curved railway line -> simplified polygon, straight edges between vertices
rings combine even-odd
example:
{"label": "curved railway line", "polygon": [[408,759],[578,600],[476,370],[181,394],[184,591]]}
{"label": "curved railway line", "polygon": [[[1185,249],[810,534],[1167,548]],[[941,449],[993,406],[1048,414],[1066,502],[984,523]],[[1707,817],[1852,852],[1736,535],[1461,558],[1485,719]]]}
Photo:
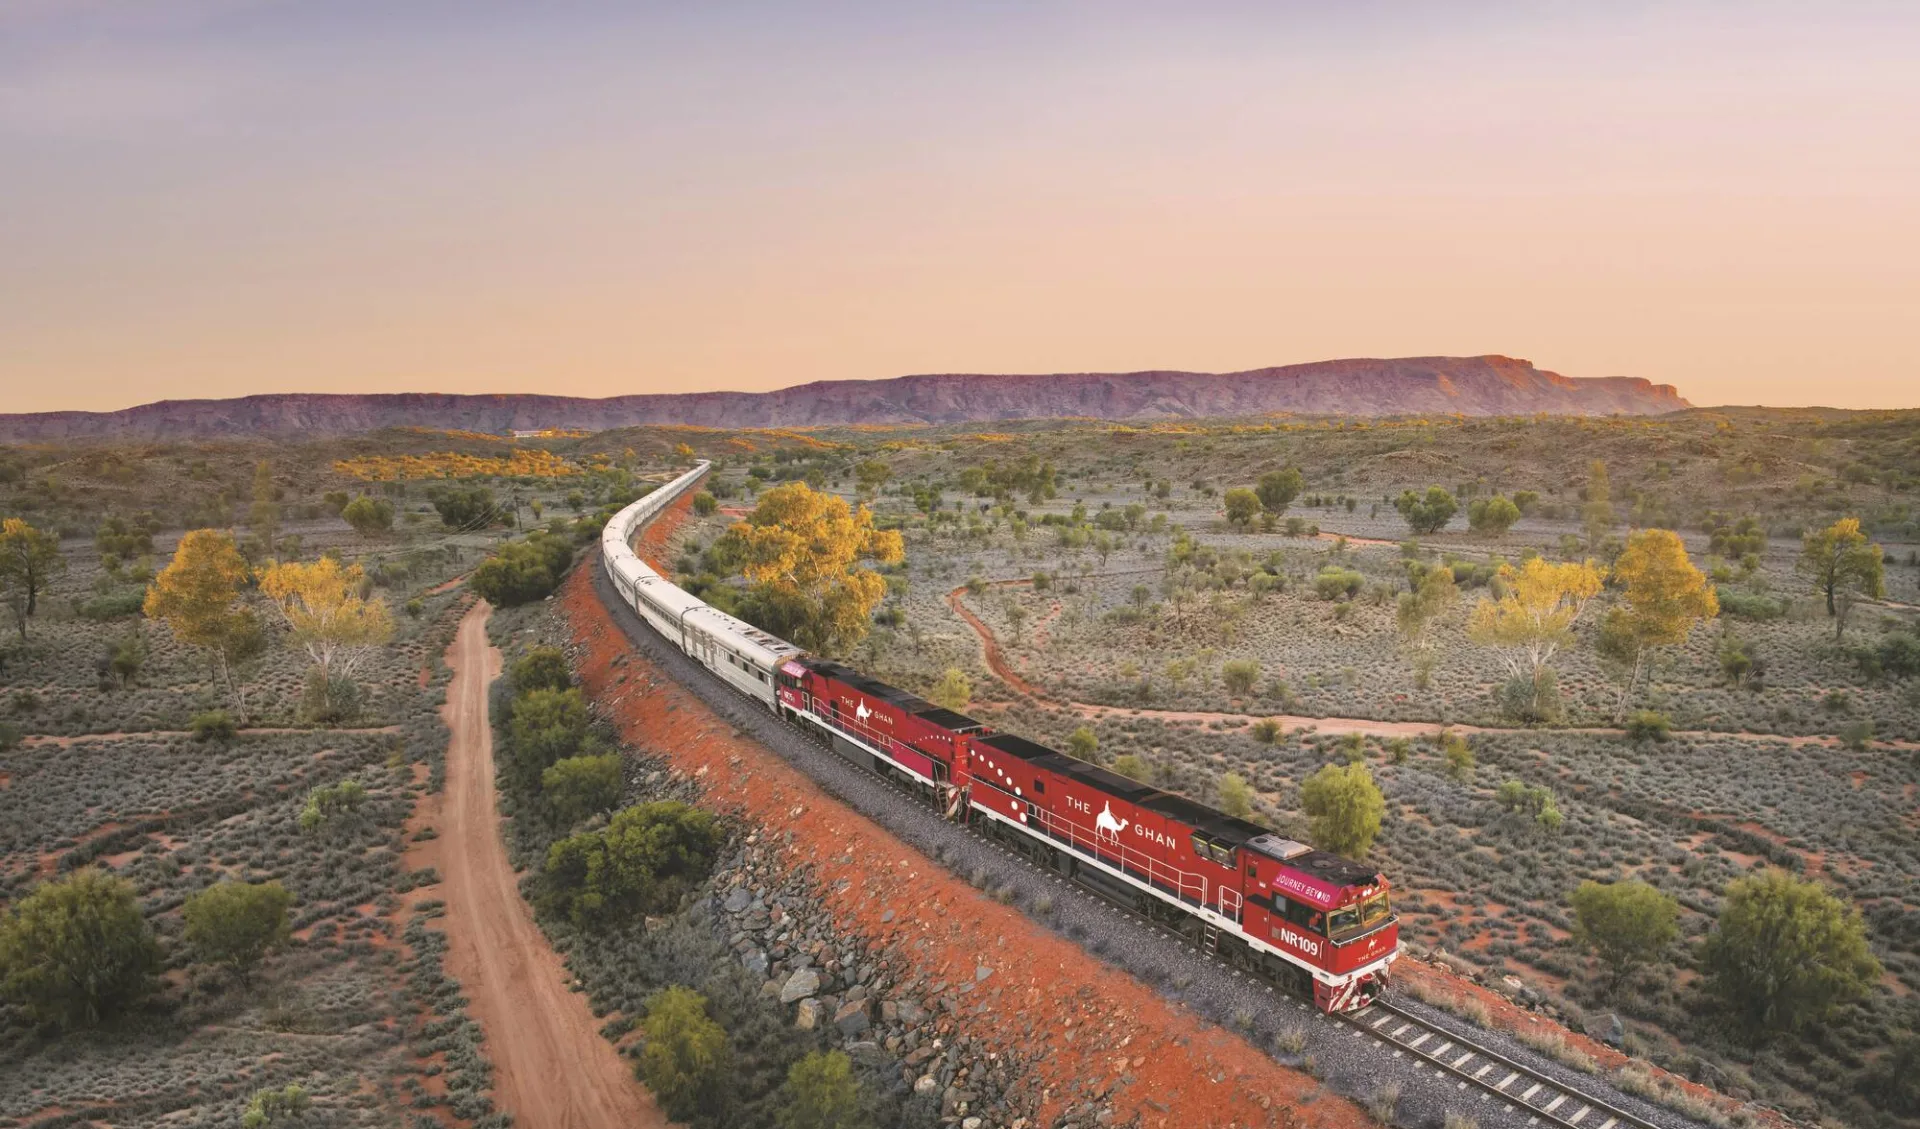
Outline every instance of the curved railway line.
{"label": "curved railway line", "polygon": [[[1616,1093],[1604,1098],[1593,1092],[1601,1086],[1584,1086],[1527,1063],[1492,1045],[1480,1034],[1460,1030],[1465,1021],[1445,1022],[1422,1016],[1381,998],[1359,1011],[1327,1015],[1296,999],[1312,1019],[1343,1024],[1354,1038],[1371,1038],[1396,1059],[1404,1059],[1465,1091],[1476,1091],[1482,1101],[1503,1103],[1530,1126],[1544,1124],[1572,1129],[1672,1129],[1699,1124],[1674,1111]],[[1285,992],[1282,985],[1231,964],[1201,946],[1193,935],[1155,919],[1097,889],[1061,875],[1037,863],[1000,837],[987,834],[977,825],[965,825],[970,839],[984,844],[1036,877],[1091,897],[1117,915],[1179,942],[1194,958],[1260,984],[1269,995]],[[853,764],[818,730],[780,722],[781,730],[801,737],[835,760],[910,801],[913,808],[929,810],[923,796],[893,776]],[[707,689],[722,691],[724,697],[747,707],[750,716],[764,716],[764,707],[748,693],[694,664]],[[604,571],[595,568],[595,593],[610,612],[633,614],[609,589]],[[863,813],[866,807],[804,764],[796,765],[830,793]],[[637,614],[632,618],[672,651],[675,645]],[[1646,1114],[1631,1112],[1624,1103],[1645,1106]]]}

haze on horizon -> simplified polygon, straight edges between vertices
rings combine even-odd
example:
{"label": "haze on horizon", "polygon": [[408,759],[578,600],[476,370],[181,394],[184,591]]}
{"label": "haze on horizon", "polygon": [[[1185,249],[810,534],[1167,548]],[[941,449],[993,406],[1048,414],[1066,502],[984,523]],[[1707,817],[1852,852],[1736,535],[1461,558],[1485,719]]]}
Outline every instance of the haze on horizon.
{"label": "haze on horizon", "polygon": [[1911,408],[1920,396],[1920,6],[1898,2],[1617,4],[987,4],[512,4],[442,0],[0,0],[0,412],[116,408],[155,400],[287,391],[551,392],[590,396],[784,385],[924,372],[1227,371],[1340,357],[1507,353],[1570,376],[1630,375],[1676,385],[1692,402]]}

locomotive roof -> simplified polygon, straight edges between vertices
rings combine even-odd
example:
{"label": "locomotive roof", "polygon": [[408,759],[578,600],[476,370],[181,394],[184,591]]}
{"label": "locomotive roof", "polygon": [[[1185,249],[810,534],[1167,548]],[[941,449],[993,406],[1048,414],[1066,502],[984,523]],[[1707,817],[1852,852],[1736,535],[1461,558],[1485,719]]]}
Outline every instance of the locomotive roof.
{"label": "locomotive roof", "polygon": [[947,708],[935,706],[919,712],[915,715],[932,724],[948,731],[965,733],[985,728],[983,723]]}
{"label": "locomotive roof", "polygon": [[1239,846],[1264,833],[1264,829],[1178,795],[1161,791],[1131,778],[1011,734],[994,734],[977,742],[1073,779],[1187,825],[1224,847]]}
{"label": "locomotive roof", "polygon": [[1377,868],[1268,833],[1264,833],[1249,843],[1251,849],[1331,885],[1341,887],[1375,885],[1380,881],[1380,873]]}
{"label": "locomotive roof", "polygon": [[843,665],[826,660],[808,659],[803,661],[812,669],[856,689],[865,694],[901,707],[907,712],[919,715],[938,708],[931,703],[909,692],[864,675]]}

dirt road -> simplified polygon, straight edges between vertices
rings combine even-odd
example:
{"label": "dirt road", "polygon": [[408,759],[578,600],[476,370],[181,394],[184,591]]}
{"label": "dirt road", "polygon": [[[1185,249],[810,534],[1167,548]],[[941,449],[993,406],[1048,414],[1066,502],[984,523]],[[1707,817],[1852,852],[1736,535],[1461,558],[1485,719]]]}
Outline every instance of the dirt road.
{"label": "dirt road", "polygon": [[461,983],[485,1038],[485,1052],[494,1065],[494,1103],[526,1129],[661,1129],[670,1124],[610,1044],[600,1037],[585,996],[567,990],[568,973],[537,927],[521,895],[500,834],[487,688],[501,670],[501,656],[484,633],[491,607],[480,601],[463,619],[446,658],[454,673],[443,714],[451,732],[439,825],[440,896],[447,902],[448,969]]}
{"label": "dirt road", "polygon": [[[1207,724],[1248,725],[1262,718],[1274,720],[1288,733],[1305,727],[1333,737],[1353,733],[1376,737],[1428,737],[1449,730],[1459,734],[1545,733],[1620,737],[1626,730],[1616,727],[1567,727],[1540,729],[1417,721],[1392,721],[1350,717],[1206,712],[1106,705],[1053,698],[1023,677],[1000,645],[992,629],[962,601],[968,590],[964,584],[950,591],[946,600],[951,610],[978,636],[986,664],[995,676],[1015,691],[1040,703],[1067,707],[1085,718],[1112,716]],[[1739,731],[1675,730],[1670,736],[1709,739],[1723,738],[1782,743],[1789,745],[1839,747],[1840,739],[1830,735],[1788,735]],[[1869,743],[1878,749],[1920,750],[1920,741],[1882,740]],[[989,581],[995,586],[1017,586],[1031,584],[1028,579]]]}

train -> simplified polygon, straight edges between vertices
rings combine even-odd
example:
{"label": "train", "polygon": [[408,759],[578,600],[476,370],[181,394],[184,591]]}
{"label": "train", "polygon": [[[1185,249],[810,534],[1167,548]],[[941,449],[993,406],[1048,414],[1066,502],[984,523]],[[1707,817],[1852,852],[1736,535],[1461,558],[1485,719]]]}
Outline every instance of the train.
{"label": "train", "polygon": [[1184,933],[1197,947],[1233,965],[1278,982],[1329,1014],[1361,1010],[1387,991],[1400,949],[1390,883],[1377,868],[1274,834],[1260,826],[993,727],[794,645],[686,594],[640,559],[631,546],[638,531],[701,480],[711,466],[705,460],[614,515],[602,532],[601,564],[621,598],[658,634],[724,682],[792,725],[814,731],[843,757],[902,784],[909,793],[1043,866]]}

